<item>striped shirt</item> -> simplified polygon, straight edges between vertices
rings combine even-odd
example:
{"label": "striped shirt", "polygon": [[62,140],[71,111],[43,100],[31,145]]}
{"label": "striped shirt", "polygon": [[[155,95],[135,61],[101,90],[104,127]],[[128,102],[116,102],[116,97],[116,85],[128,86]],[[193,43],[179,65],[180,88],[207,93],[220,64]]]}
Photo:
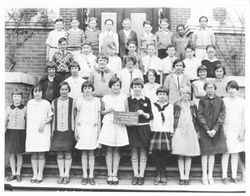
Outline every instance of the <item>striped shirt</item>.
{"label": "striped shirt", "polygon": [[84,34],[83,30],[79,29],[79,28],[75,30],[75,29],[72,28],[68,30],[67,33],[67,38],[68,46],[71,47],[79,47],[79,50],[81,46],[85,39],[85,32]]}

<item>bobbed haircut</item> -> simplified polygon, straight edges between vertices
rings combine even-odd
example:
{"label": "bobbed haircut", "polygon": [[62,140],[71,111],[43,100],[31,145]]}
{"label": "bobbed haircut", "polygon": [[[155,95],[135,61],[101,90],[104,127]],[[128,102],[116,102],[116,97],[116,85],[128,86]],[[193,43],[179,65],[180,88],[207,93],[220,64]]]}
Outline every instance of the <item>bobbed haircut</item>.
{"label": "bobbed haircut", "polygon": [[194,47],[189,44],[185,47],[185,51],[188,49],[192,49],[190,50],[195,51]]}
{"label": "bobbed haircut", "polygon": [[214,48],[212,49],[216,50],[216,46],[212,44],[206,46],[206,51],[210,48]]}
{"label": "bobbed haircut", "polygon": [[223,75],[226,75],[226,71],[224,66],[220,63],[219,63],[215,65],[215,69],[214,72],[218,69],[222,68],[223,72]]}
{"label": "bobbed haircut", "polygon": [[55,69],[56,72],[57,70],[57,65],[54,61],[50,61],[46,63],[46,70],[47,72],[49,68]]}
{"label": "bobbed haircut", "polygon": [[180,59],[176,59],[175,61],[174,59],[173,66],[171,67],[175,68],[176,64],[181,62],[183,66],[184,69],[185,67],[185,66],[184,62]]}
{"label": "bobbed haircut", "polygon": [[174,48],[176,50],[175,46],[173,44],[169,44],[166,49],[166,51],[170,48]]}
{"label": "bobbed haircut", "polygon": [[204,90],[206,91],[207,86],[211,84],[213,85],[215,90],[217,89],[217,87],[214,83],[213,81],[206,81],[203,87]]}
{"label": "bobbed haircut", "polygon": [[134,65],[137,63],[137,60],[135,56],[133,55],[125,55],[123,59],[125,65],[126,65],[128,61],[132,61]]}
{"label": "bobbed haircut", "polygon": [[75,61],[74,61],[69,64],[69,69],[70,71],[72,67],[77,67],[80,72],[81,69],[79,63]]}
{"label": "bobbed haircut", "polygon": [[232,88],[237,90],[238,91],[239,90],[239,86],[237,82],[234,80],[232,80],[228,82],[226,86],[226,90],[228,93],[228,88]]}
{"label": "bobbed haircut", "polygon": [[108,64],[109,60],[109,57],[108,56],[103,54],[99,54],[96,59],[97,64],[100,58],[101,59],[105,59],[107,62]]}
{"label": "bobbed haircut", "polygon": [[111,21],[111,22],[113,26],[114,22],[112,19],[106,19],[104,23],[106,25],[107,22],[110,21]]}
{"label": "bobbed haircut", "polygon": [[155,69],[148,69],[147,74],[146,72],[147,78],[150,72],[153,73],[154,76],[157,77],[157,73]]}
{"label": "bobbed haircut", "polygon": [[166,93],[168,97],[169,93],[169,91],[166,87],[162,86],[159,86],[161,87],[158,87],[156,91],[156,95],[158,95],[160,93]]}
{"label": "bobbed haircut", "polygon": [[34,92],[43,92],[43,91],[42,87],[38,84],[39,85],[35,85],[32,89],[31,93],[31,97],[34,98]]}
{"label": "bobbed haircut", "polygon": [[143,22],[143,27],[146,25],[150,25],[151,27],[151,22],[148,20],[147,20]]}
{"label": "bobbed haircut", "polygon": [[21,95],[21,97],[23,97],[23,93],[21,89],[22,88],[20,88],[17,86],[16,86],[12,89],[11,98],[13,98],[13,95]]}
{"label": "bobbed haircut", "polygon": [[207,71],[207,67],[204,65],[202,65],[198,67],[197,70],[197,76],[199,76],[199,71],[203,70]]}
{"label": "bobbed haircut", "polygon": [[199,19],[199,23],[203,17],[204,18],[205,18],[208,23],[208,18],[205,16],[201,16]]}
{"label": "bobbed haircut", "polygon": [[67,83],[69,82],[63,81],[59,84],[59,90],[63,87],[61,86],[65,86],[66,85],[70,93],[71,89],[71,88],[69,84]]}
{"label": "bobbed haircut", "polygon": [[83,89],[88,87],[92,88],[92,91],[96,90],[95,89],[93,84],[94,83],[90,81],[86,81],[82,84],[81,88],[81,92],[83,92]]}
{"label": "bobbed haircut", "polygon": [[55,23],[59,22],[63,22],[63,18],[62,17],[58,17],[55,21]]}
{"label": "bobbed haircut", "polygon": [[134,85],[140,85],[143,89],[144,87],[144,83],[143,79],[139,78],[135,78],[131,81],[130,88],[134,89],[133,88]]}
{"label": "bobbed haircut", "polygon": [[127,48],[130,44],[134,44],[137,48],[137,43],[135,41],[131,40],[130,39],[127,43]]}
{"label": "bobbed haircut", "polygon": [[60,44],[63,42],[67,42],[67,39],[65,37],[61,37],[58,41],[59,45]]}
{"label": "bobbed haircut", "polygon": [[115,83],[119,82],[120,86],[121,89],[122,85],[121,81],[117,76],[113,76],[110,80],[108,85],[110,89]]}

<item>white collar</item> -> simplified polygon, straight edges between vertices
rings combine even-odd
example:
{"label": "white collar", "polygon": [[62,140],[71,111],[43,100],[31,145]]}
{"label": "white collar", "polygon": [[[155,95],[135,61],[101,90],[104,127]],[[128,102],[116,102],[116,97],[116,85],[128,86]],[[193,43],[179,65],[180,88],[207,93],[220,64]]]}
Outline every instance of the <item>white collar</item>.
{"label": "white collar", "polygon": [[131,98],[134,99],[140,100],[141,99],[145,100],[145,97],[142,93],[139,97],[135,97],[134,93],[132,96],[131,94]]}

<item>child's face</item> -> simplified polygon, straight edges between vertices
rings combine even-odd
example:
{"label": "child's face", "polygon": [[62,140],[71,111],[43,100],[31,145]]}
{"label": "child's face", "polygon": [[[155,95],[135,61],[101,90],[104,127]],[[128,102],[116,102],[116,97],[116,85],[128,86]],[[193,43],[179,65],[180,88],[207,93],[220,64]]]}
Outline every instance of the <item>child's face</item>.
{"label": "child's face", "polygon": [[98,66],[102,69],[106,68],[107,64],[108,63],[106,59],[102,58],[99,58],[98,62]]}
{"label": "child's face", "polygon": [[63,28],[63,22],[61,21],[59,21],[55,23],[55,28],[57,31],[61,31]]}
{"label": "child's face", "polygon": [[224,72],[222,68],[219,68],[215,70],[215,74],[216,78],[220,79],[223,78],[224,74]]}
{"label": "child's face", "polygon": [[229,87],[228,86],[227,91],[229,95],[229,96],[234,97],[237,93],[237,89]]}
{"label": "child's face", "polygon": [[145,24],[143,28],[144,28],[144,32],[146,33],[150,33],[152,29],[152,26],[148,24]]}
{"label": "child's face", "polygon": [[190,94],[187,90],[183,90],[182,92],[181,90],[181,99],[186,101],[187,100],[191,99],[190,98]]}
{"label": "child's face", "polygon": [[48,68],[48,75],[51,76],[55,76],[55,72],[56,72],[55,68]]}
{"label": "child's face", "polygon": [[142,86],[140,85],[133,85],[133,90],[135,95],[137,95],[137,96],[142,94]]}
{"label": "child's face", "polygon": [[119,81],[115,83],[111,86],[111,88],[112,92],[116,94],[118,94],[120,91],[121,87]]}
{"label": "child's face", "polygon": [[207,18],[201,18],[200,22],[199,22],[201,27],[204,27],[202,28],[207,27],[207,23],[208,23],[206,19]]}
{"label": "child's face", "polygon": [[114,47],[110,48],[112,47],[108,47],[108,55],[113,56],[116,54],[116,48]]}
{"label": "child's face", "polygon": [[67,85],[63,85],[62,87],[61,85],[60,92],[61,97],[67,97],[69,92],[69,89]]}
{"label": "child's face", "polygon": [[42,91],[37,90],[36,89],[33,93],[34,98],[37,99],[41,99],[42,97]]}
{"label": "child's face", "polygon": [[131,22],[129,20],[125,20],[124,22],[123,20],[122,26],[123,26],[125,30],[130,30],[131,28]]}
{"label": "child's face", "polygon": [[136,45],[132,43],[133,44],[129,44],[127,48],[129,52],[134,53],[136,50]]}
{"label": "child's face", "polygon": [[92,95],[93,91],[92,87],[86,86],[88,87],[84,87],[83,90],[83,94],[84,96],[88,96]]}
{"label": "child's face", "polygon": [[164,92],[159,92],[157,96],[158,96],[159,101],[167,101],[168,99],[168,97],[166,93]]}
{"label": "child's face", "polygon": [[167,22],[163,21],[160,23],[161,30],[162,29],[163,30],[167,30],[167,29],[169,25]]}
{"label": "child's face", "polygon": [[176,52],[174,47],[171,47],[166,50],[168,51],[166,51],[169,57],[173,57],[174,56]]}
{"label": "child's face", "polygon": [[73,76],[78,76],[79,68],[77,67],[71,67],[70,69],[72,77]]}
{"label": "child's face", "polygon": [[192,49],[188,48],[186,50],[186,57],[189,58],[193,58],[194,54],[194,51]]}
{"label": "child's face", "polygon": [[155,83],[155,78],[154,73],[150,71],[148,74],[148,78],[149,82],[153,83],[154,81]]}
{"label": "child's face", "polygon": [[185,29],[181,26],[179,26],[177,30],[179,35],[182,36],[184,35],[185,31]]}
{"label": "child's face", "polygon": [[205,70],[199,70],[198,74],[201,79],[205,79],[207,76],[207,71]]}
{"label": "child's face", "polygon": [[184,69],[183,66],[182,62],[180,62],[176,64],[174,70],[175,68],[175,73],[182,73]]}
{"label": "child's face", "polygon": [[71,23],[71,27],[75,29],[77,29],[79,25],[79,22],[77,20],[73,20]]}
{"label": "child's face", "polygon": [[19,105],[17,104],[21,104],[21,102],[22,96],[18,94],[14,94],[12,98],[13,98],[13,103]]}
{"label": "child's face", "polygon": [[131,60],[127,60],[126,65],[126,66],[128,69],[132,69],[134,66],[134,62]]}
{"label": "child's face", "polygon": [[97,25],[97,22],[95,20],[91,20],[89,23],[89,27],[92,29],[95,29]]}
{"label": "child's face", "polygon": [[211,47],[210,46],[207,50],[207,54],[209,58],[214,58],[215,54],[215,49]]}
{"label": "child's face", "polygon": [[84,55],[86,55],[90,54],[92,49],[91,48],[89,45],[85,45],[82,47],[82,51]]}
{"label": "child's face", "polygon": [[111,21],[107,21],[105,25],[107,31],[111,31],[113,27],[113,23]]}
{"label": "child's face", "polygon": [[151,56],[155,55],[155,51],[156,51],[154,46],[150,45],[149,44],[147,51],[148,49],[148,55]]}
{"label": "child's face", "polygon": [[210,96],[213,96],[215,93],[215,89],[213,84],[208,84],[206,87],[206,94]]}
{"label": "child's face", "polygon": [[66,41],[64,41],[59,44],[59,49],[63,51],[65,51],[67,46],[67,45]]}

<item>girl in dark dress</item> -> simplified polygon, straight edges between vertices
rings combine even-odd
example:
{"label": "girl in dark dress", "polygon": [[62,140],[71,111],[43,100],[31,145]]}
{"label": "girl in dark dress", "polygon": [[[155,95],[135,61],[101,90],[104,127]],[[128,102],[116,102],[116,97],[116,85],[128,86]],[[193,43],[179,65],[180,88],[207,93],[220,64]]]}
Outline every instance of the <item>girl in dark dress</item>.
{"label": "girl in dark dress", "polygon": [[[23,181],[20,174],[23,161],[22,153],[25,152],[25,146],[26,132],[25,128],[26,112],[26,108],[21,102],[23,94],[21,90],[19,88],[15,88],[14,90],[13,88],[12,96],[13,104],[8,107],[7,108],[5,114],[5,125],[6,129],[5,136],[5,151],[9,154],[9,158],[12,175],[7,178],[7,181],[11,181],[15,179],[19,182]],[[17,157],[17,162],[15,161],[15,157]]]}
{"label": "girl in dark dress", "polygon": [[[128,112],[137,112],[139,116],[137,125],[129,126],[127,127],[130,147],[132,148],[132,155],[131,159],[134,176],[132,183],[134,185],[138,184],[143,186],[144,182],[144,172],[146,167],[147,157],[147,150],[145,150],[149,147],[150,141],[150,134],[151,134],[149,122],[153,117],[150,100],[147,97],[143,96],[143,80],[139,78],[134,78],[131,83],[131,87],[134,92],[132,96],[128,97]],[[138,158],[140,154],[140,172],[138,172],[138,165],[139,167]]]}
{"label": "girl in dark dress", "polygon": [[[222,125],[223,125],[225,117],[225,108],[223,100],[215,94],[216,87],[212,81],[210,81],[205,83],[204,88],[206,95],[200,99],[198,109],[198,118],[201,124],[200,137],[200,145],[202,157],[201,156],[202,168],[203,184],[214,184],[213,177],[213,171],[215,158],[215,154],[225,153],[227,150],[226,141]],[[207,165],[208,167],[208,175],[207,172]]]}

